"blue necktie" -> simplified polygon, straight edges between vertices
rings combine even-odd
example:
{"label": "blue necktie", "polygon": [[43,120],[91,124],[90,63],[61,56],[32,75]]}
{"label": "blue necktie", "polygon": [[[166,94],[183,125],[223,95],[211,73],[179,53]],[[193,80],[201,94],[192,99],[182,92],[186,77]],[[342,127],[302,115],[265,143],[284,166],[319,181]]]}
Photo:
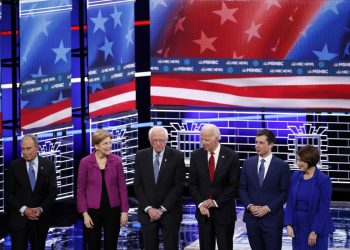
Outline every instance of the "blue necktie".
{"label": "blue necktie", "polygon": [[34,168],[33,169],[34,162],[32,161],[30,161],[29,164],[28,174],[32,190],[33,191],[35,187],[36,180]]}
{"label": "blue necktie", "polygon": [[265,160],[263,158],[261,161],[260,167],[258,173],[259,183],[260,187],[262,186],[264,179],[265,170],[265,166],[264,164]]}
{"label": "blue necktie", "polygon": [[159,167],[160,165],[159,160],[159,156],[161,156],[157,153],[155,156],[154,164],[153,165],[154,171],[154,175],[155,183],[157,183],[158,176],[159,172]]}

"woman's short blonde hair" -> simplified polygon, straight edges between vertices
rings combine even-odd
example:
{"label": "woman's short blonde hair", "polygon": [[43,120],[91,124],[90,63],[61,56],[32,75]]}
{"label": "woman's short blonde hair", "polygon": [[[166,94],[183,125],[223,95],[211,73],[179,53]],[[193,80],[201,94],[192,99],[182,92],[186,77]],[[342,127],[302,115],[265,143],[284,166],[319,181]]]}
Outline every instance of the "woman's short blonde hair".
{"label": "woman's short blonde hair", "polygon": [[92,137],[92,146],[94,146],[98,144],[107,138],[113,139],[112,138],[112,134],[107,131],[102,129],[99,129],[95,131]]}

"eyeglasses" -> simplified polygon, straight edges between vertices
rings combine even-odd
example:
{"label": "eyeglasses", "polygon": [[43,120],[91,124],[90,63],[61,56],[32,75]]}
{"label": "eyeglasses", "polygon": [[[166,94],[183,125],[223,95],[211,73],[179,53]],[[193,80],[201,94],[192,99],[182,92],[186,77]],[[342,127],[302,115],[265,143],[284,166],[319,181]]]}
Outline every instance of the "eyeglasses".
{"label": "eyeglasses", "polygon": [[167,141],[164,139],[152,139],[152,141],[151,139],[152,143],[163,144]]}

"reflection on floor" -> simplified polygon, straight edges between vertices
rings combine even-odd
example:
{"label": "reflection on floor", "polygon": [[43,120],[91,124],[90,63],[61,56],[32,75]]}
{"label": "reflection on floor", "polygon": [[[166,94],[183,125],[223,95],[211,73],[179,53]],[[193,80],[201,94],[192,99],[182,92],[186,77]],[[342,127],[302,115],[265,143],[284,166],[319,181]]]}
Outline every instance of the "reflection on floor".
{"label": "reflection on floor", "polygon": [[[329,245],[329,249],[350,249],[350,203],[344,202],[333,202],[332,207],[332,216],[335,224],[336,230],[334,234],[330,236]],[[73,225],[65,227],[59,227],[51,228],[48,237],[46,244],[46,249],[83,249],[83,237],[82,222],[79,218]],[[198,233],[197,222],[194,216],[195,208],[193,204],[185,204],[183,220],[181,225],[179,249],[191,250],[194,249],[199,249],[198,242]],[[136,209],[130,209],[128,225],[122,229],[119,238],[118,249],[122,250],[141,249],[139,240],[140,238],[140,225],[137,221]],[[242,221],[243,207],[237,207],[238,218],[236,225],[234,240],[234,249],[244,250],[249,249],[245,226]],[[0,249],[10,249],[11,242],[8,236],[6,238],[0,241]],[[291,241],[284,231],[283,240],[283,249],[291,249]]]}

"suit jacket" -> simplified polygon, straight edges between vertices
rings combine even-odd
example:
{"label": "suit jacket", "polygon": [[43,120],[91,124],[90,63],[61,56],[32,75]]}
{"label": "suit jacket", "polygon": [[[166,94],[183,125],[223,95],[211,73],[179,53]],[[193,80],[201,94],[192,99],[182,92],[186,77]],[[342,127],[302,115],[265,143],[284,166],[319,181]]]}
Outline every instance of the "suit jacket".
{"label": "suit jacket", "polygon": [[[334,232],[334,227],[333,222],[331,218],[330,211],[330,207],[332,191],[332,185],[329,176],[323,173],[317,168],[314,174],[314,178],[316,178],[315,184],[312,188],[311,192],[312,194],[309,201],[308,220],[309,227],[310,231],[314,231],[318,234],[324,236]],[[296,225],[296,196],[300,182],[303,177],[303,172],[299,171],[295,171],[292,176],[291,180],[290,189],[286,206],[285,212],[284,225]]]}
{"label": "suit jacket", "polygon": [[34,191],[32,191],[26,165],[26,161],[22,158],[16,159],[9,164],[7,171],[5,195],[6,195],[9,208],[9,228],[13,230],[20,230],[24,228],[28,220],[26,217],[21,215],[19,211],[22,206],[33,207],[41,207],[44,211],[37,222],[48,225],[49,223],[50,211],[55,201],[57,194],[57,187],[55,166],[54,166],[53,162],[39,156],[38,157],[38,170],[37,179]]}
{"label": "suit jacket", "polygon": [[218,208],[210,208],[210,216],[215,222],[220,224],[233,223],[236,219],[235,199],[238,195],[239,177],[239,158],[237,153],[230,149],[223,146],[221,146],[214,174],[213,183],[210,182],[208,167],[208,159],[207,152],[202,148],[193,151],[191,155],[189,179],[188,184],[189,191],[196,205],[196,217],[199,222],[205,221],[208,217],[201,214],[198,208],[199,204],[210,197],[217,202]]}
{"label": "suit jacket", "polygon": [[267,226],[283,227],[283,206],[287,199],[290,180],[290,169],[287,163],[275,156],[273,156],[271,161],[262,186],[260,188],[258,177],[257,169],[259,157],[255,156],[245,160],[242,168],[240,180],[240,188],[239,190],[240,198],[245,208],[250,204],[257,205],[266,205],[272,210],[268,214],[261,218],[255,218],[249,210],[245,209],[243,220],[247,223],[253,223],[259,219]]}
{"label": "suit jacket", "polygon": [[184,156],[182,152],[167,146],[165,149],[161,164],[157,182],[155,184],[153,168],[153,149],[151,148],[140,150],[136,153],[135,166],[134,189],[136,197],[139,203],[138,210],[138,218],[141,223],[150,223],[149,215],[144,211],[146,207],[151,206],[155,208],[159,208],[162,206],[168,211],[159,219],[163,223],[180,223],[182,219],[182,195],[185,179],[185,171]]}
{"label": "suit jacket", "polygon": [[[102,175],[95,156],[95,151],[89,155],[85,157],[80,161],[77,184],[77,202],[78,212],[82,213],[86,212],[88,208],[99,209],[100,205],[102,190]],[[111,208],[114,207],[120,206],[122,212],[128,212],[129,207],[128,204],[128,196],[127,191],[121,158],[119,156],[112,154],[108,154],[105,169],[105,179],[106,187]]]}

